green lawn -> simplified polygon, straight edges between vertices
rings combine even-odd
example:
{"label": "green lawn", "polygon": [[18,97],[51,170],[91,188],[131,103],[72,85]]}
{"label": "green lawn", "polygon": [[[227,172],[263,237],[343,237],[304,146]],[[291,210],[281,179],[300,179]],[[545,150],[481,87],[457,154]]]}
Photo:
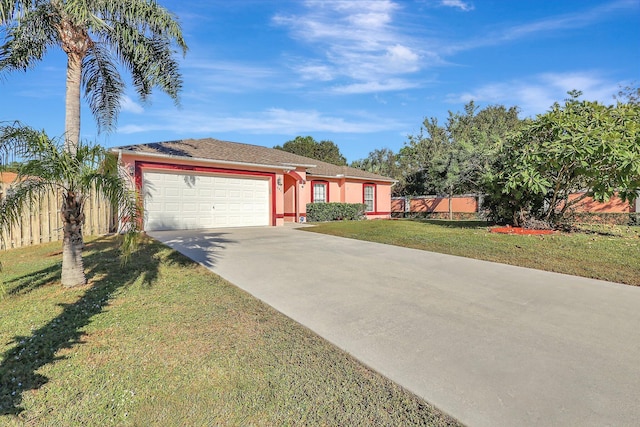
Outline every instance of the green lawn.
{"label": "green lawn", "polygon": [[593,278],[640,286],[640,227],[609,226],[585,227],[581,232],[565,233],[543,236],[527,236],[490,233],[486,223],[475,221],[458,221],[378,220],[322,223],[304,230],[443,253]]}
{"label": "green lawn", "polygon": [[317,425],[457,425],[455,421],[353,359],[303,327],[177,253],[153,241],[147,241],[128,266],[119,265],[116,237],[89,239],[85,253],[85,265],[90,281],[86,287],[68,290],[60,287],[60,242],[0,252],[3,269],[0,279],[0,425],[93,426]]}

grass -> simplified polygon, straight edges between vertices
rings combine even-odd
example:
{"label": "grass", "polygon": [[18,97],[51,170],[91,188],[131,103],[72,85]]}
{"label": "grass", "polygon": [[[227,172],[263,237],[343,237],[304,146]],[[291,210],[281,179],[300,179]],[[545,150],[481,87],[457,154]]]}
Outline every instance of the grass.
{"label": "grass", "polygon": [[0,252],[2,264],[0,307],[0,426],[48,426],[71,425],[96,426],[266,425],[457,425],[456,421],[365,366],[290,319],[165,246],[149,239],[127,266],[119,264],[116,237],[88,239],[84,258],[90,284],[76,289],[63,289],[60,284],[60,243]]}
{"label": "grass", "polygon": [[640,227],[610,226],[584,226],[575,232],[543,236],[511,235],[490,233],[486,223],[475,221],[458,221],[381,220],[377,221],[362,221],[322,223],[304,230],[412,248],[496,262],[568,274],[640,286]]}

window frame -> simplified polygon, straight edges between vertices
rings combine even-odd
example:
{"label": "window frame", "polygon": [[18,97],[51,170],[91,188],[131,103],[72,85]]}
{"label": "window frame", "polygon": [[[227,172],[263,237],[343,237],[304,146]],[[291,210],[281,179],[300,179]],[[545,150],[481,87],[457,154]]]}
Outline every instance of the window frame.
{"label": "window frame", "polygon": [[[329,203],[329,182],[327,181],[323,181],[315,180],[311,182],[311,202],[314,203]],[[324,194],[325,200],[323,201],[316,201],[316,193],[315,191],[316,185],[325,187],[324,188]]]}
{"label": "window frame", "polygon": [[[374,183],[364,183],[362,193],[363,194],[362,198],[363,202],[366,206],[365,211],[367,213],[373,213],[377,212],[377,185]],[[371,203],[371,211],[369,208],[367,201],[367,189],[371,188],[371,194],[372,198]]]}

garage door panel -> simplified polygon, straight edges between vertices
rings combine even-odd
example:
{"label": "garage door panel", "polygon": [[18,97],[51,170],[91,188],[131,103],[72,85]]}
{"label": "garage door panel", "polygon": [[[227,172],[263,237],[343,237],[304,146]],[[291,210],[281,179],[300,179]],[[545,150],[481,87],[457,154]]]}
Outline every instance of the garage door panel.
{"label": "garage door panel", "polygon": [[150,230],[206,228],[269,225],[270,216],[269,211],[270,202],[269,181],[265,179],[257,179],[251,178],[157,172],[143,172],[143,194],[145,194],[145,229]]}

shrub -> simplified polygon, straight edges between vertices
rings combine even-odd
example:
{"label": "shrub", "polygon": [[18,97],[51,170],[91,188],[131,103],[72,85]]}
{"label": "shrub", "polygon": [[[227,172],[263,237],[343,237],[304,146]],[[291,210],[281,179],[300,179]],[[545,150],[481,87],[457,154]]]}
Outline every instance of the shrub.
{"label": "shrub", "polygon": [[307,220],[313,222],[318,222],[342,220],[359,220],[365,218],[365,213],[366,205],[359,203],[310,203],[306,205]]}

